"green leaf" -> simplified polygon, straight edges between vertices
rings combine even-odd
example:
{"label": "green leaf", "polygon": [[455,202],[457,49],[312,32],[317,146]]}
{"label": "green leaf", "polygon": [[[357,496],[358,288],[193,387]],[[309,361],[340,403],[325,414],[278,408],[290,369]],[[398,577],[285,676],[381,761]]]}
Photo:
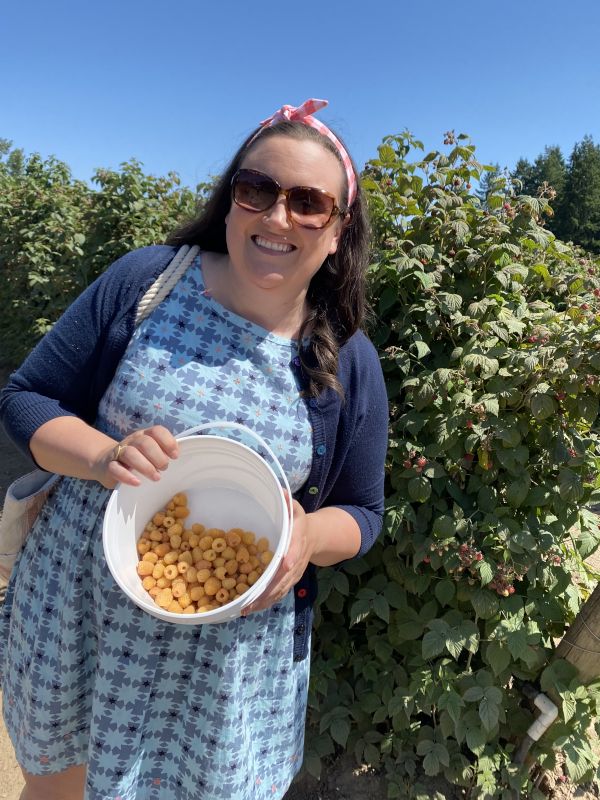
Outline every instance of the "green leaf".
{"label": "green leaf", "polygon": [[423,503],[427,501],[431,494],[431,485],[429,480],[422,476],[416,476],[408,482],[408,493],[411,499],[417,502]]}
{"label": "green leaf", "polygon": [[434,658],[442,653],[446,646],[446,637],[438,631],[434,630],[429,630],[424,636],[422,642],[422,658],[426,660]]}
{"label": "green leaf", "polygon": [[489,619],[493,617],[498,613],[499,605],[498,597],[494,595],[491,591],[481,588],[474,591],[470,599],[477,616],[482,619]]}
{"label": "green leaf", "polygon": [[386,599],[383,596],[379,595],[373,598],[373,608],[377,616],[385,622],[389,624],[389,618],[390,610],[389,605]]}
{"label": "green leaf", "polygon": [[479,716],[486,731],[491,731],[498,724],[499,718],[499,707],[497,703],[495,703],[486,695],[481,701],[479,705]]}
{"label": "green leaf", "polygon": [[335,742],[337,742],[340,746],[345,747],[347,742],[348,736],[350,732],[350,722],[346,719],[339,718],[332,721],[330,728],[330,733]]}
{"label": "green leaf", "polygon": [[414,341],[410,346],[410,350],[416,354],[416,358],[420,360],[427,356],[431,351],[427,344],[423,341]]}
{"label": "green leaf", "polygon": [[488,645],[485,652],[485,659],[492,669],[496,676],[500,675],[511,664],[511,653],[507,647],[496,641],[492,641]]}
{"label": "green leaf", "polygon": [[467,702],[476,702],[481,700],[484,696],[484,689],[480,686],[473,686],[466,690],[463,695],[463,699]]}
{"label": "green leaf", "polygon": [[320,779],[321,773],[321,760],[318,755],[312,752],[306,751],[304,758],[304,765],[308,772],[316,779]]}
{"label": "green leaf", "polygon": [[434,593],[439,602],[442,607],[449,605],[455,594],[455,585],[454,581],[445,579],[438,582],[434,589]]}
{"label": "green leaf", "polygon": [[464,701],[456,691],[452,690],[449,690],[440,695],[438,703],[440,710],[446,710],[450,717],[455,723],[460,718],[461,710],[465,705]]}
{"label": "green leaf", "polygon": [[507,642],[508,648],[513,658],[526,660],[527,658],[529,648],[528,645],[528,635],[526,629],[520,628],[513,631],[509,631],[507,635]]}
{"label": "green leaf", "polygon": [[557,408],[555,400],[549,394],[536,393],[531,396],[530,405],[532,413],[537,419],[542,420],[546,419],[556,414]]}
{"label": "green leaf", "polygon": [[482,583],[484,586],[490,583],[493,579],[495,574],[495,570],[494,566],[484,559],[476,564],[478,571],[479,571]]}
{"label": "green leaf", "polygon": [[568,468],[562,468],[559,472],[559,490],[561,499],[566,502],[576,502],[582,498],[584,490],[581,480],[577,474]]}
{"label": "green leaf", "polygon": [[572,697],[568,697],[564,696],[562,700],[562,711],[565,722],[567,722],[575,715],[577,708],[577,703]]}
{"label": "green leaf", "polygon": [[482,752],[486,742],[486,738],[485,734],[481,728],[472,726],[469,726],[466,730],[466,742],[468,747],[477,755]]}
{"label": "green leaf", "polygon": [[579,415],[587,422],[591,425],[596,421],[598,415],[600,403],[596,396],[588,395],[583,395],[578,398],[578,407]]}

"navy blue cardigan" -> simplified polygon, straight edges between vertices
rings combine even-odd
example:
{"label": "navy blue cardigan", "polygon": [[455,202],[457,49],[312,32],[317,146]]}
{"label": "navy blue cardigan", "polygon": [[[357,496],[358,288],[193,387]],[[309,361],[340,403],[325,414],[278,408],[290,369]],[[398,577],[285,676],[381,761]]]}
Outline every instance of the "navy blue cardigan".
{"label": "navy blue cardigan", "polygon": [[[93,425],[99,402],[111,381],[134,330],[136,306],[149,287],[169,263],[176,251],[169,246],[153,246],[134,251],[117,260],[75,301],[14,374],[0,395],[0,419],[12,440],[30,459],[29,441],[38,427],[57,416],[74,415]],[[375,350],[364,334],[358,332],[340,349],[338,377],[344,390],[344,400],[331,390],[325,390],[318,398],[307,401],[313,432],[313,459],[309,478],[296,497],[307,513],[326,505],[343,508],[357,521],[361,532],[360,556],[369,550],[381,530],[383,507],[384,462],[387,445],[388,410],[386,392],[379,360]],[[316,584],[315,569],[310,565],[295,588],[296,616],[294,656],[297,660],[306,656]],[[291,366],[302,376],[299,362],[296,358]]]}

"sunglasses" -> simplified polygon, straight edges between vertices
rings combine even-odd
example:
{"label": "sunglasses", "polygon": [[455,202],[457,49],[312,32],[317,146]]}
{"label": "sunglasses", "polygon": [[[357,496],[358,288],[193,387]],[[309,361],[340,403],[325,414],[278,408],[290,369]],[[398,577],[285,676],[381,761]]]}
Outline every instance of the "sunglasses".
{"label": "sunglasses", "polygon": [[335,197],[324,190],[302,186],[283,189],[276,180],[261,172],[242,168],[235,173],[231,182],[233,201],[240,207],[251,212],[264,212],[271,208],[282,194],[285,198],[288,219],[305,228],[318,229],[324,228],[337,216],[343,216],[347,213],[337,206]]}

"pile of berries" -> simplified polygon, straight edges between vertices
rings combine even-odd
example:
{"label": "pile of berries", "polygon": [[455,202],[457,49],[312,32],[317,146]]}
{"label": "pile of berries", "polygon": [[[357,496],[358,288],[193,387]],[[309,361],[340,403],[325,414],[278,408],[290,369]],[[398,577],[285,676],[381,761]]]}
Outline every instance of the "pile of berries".
{"label": "pile of berries", "polygon": [[469,569],[476,562],[483,560],[483,553],[479,550],[463,542],[458,549],[459,564],[458,571],[461,572],[465,569]]}
{"label": "pile of berries", "polygon": [[423,470],[427,464],[427,460],[424,456],[420,456],[415,459],[416,454],[413,450],[408,458],[403,461],[403,468],[408,469],[414,468],[415,472],[419,474],[423,472]]}
{"label": "pile of berries", "polygon": [[549,563],[555,566],[560,566],[563,561],[563,557],[558,548],[552,547],[547,551],[541,552],[541,560],[545,562]]}
{"label": "pile of berries", "polygon": [[502,563],[497,565],[497,570],[492,581],[488,584],[488,588],[496,592],[499,596],[508,597],[516,592],[513,581],[522,579],[522,575],[516,574],[512,565]]}

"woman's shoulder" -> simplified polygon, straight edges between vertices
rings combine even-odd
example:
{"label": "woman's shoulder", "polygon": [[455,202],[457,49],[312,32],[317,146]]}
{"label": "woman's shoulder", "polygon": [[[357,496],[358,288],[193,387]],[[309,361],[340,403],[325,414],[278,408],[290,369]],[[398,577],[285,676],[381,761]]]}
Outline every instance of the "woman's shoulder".
{"label": "woman's shoulder", "polygon": [[379,392],[384,385],[382,369],[379,355],[374,345],[362,330],[358,330],[340,347],[338,362],[338,376],[345,390],[352,392],[359,386],[363,392]]}
{"label": "woman's shoulder", "polygon": [[137,283],[142,282],[146,279],[151,280],[158,276],[175,255],[178,249],[167,245],[151,245],[128,252],[116,260],[109,266],[104,274],[108,280],[115,280],[124,283],[133,282]]}
{"label": "woman's shoulder", "polygon": [[375,363],[379,364],[379,356],[375,347],[364,331],[358,329],[341,347],[339,353],[340,362],[350,365],[357,366]]}

